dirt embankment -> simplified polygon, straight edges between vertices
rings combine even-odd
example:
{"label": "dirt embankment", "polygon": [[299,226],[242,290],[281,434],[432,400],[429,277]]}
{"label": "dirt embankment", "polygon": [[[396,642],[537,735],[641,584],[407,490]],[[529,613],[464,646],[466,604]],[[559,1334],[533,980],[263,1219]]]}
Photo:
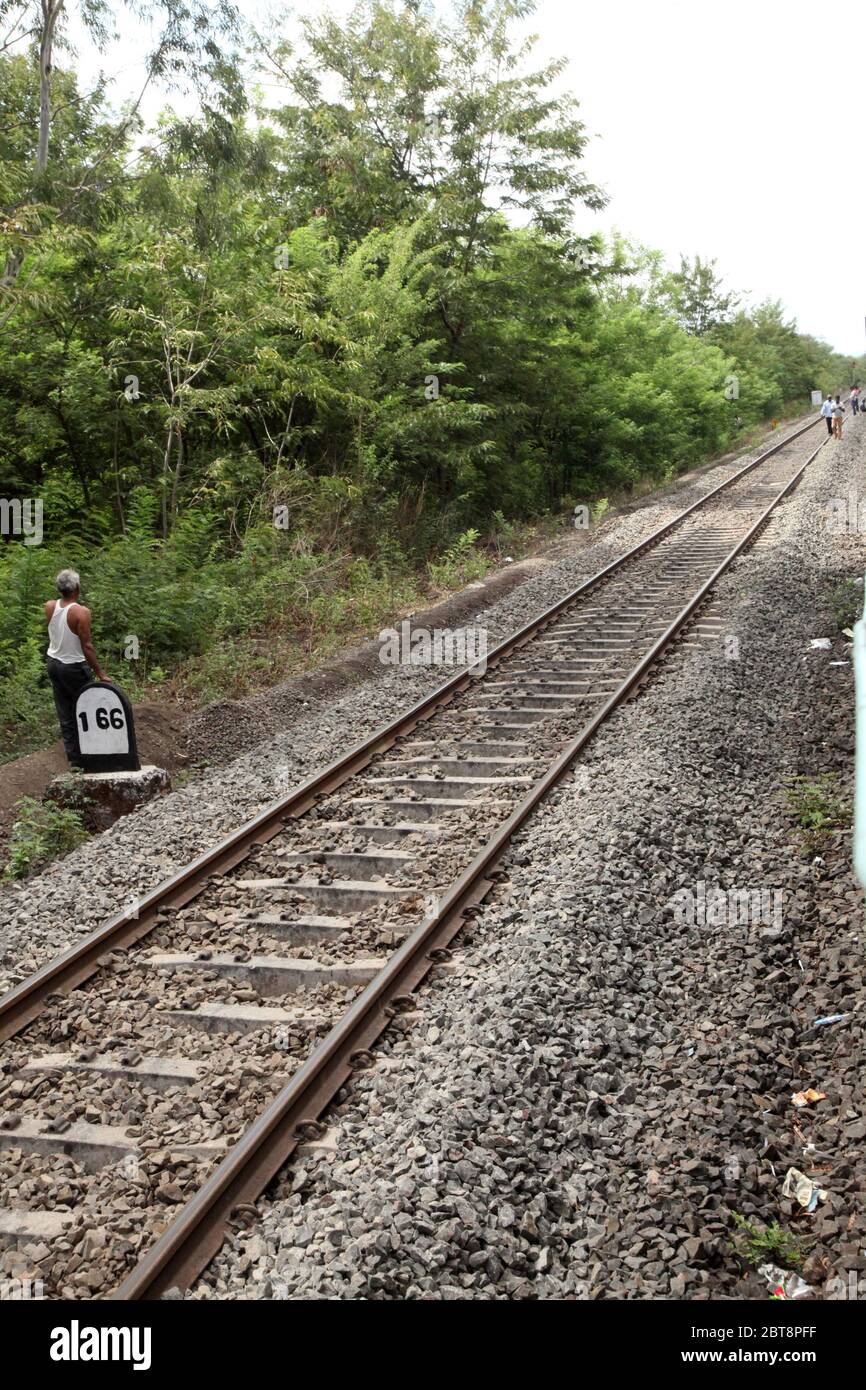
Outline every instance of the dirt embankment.
{"label": "dirt embankment", "polygon": [[[68,770],[62,742],[59,738],[50,748],[29,754],[0,766],[0,844],[5,839],[13,817],[14,804],[23,796],[40,797],[51,779]],[[151,702],[145,702],[135,707],[136,729],[141,762],[154,763],[176,773],[188,762],[184,747],[185,714],[178,707]]]}

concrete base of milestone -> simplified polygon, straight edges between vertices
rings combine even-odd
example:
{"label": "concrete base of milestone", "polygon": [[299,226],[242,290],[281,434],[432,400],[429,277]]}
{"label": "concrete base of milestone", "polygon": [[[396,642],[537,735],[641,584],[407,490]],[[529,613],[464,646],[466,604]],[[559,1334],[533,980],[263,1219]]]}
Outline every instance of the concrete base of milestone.
{"label": "concrete base of milestone", "polygon": [[128,814],[152,799],[171,791],[171,781],[168,771],[154,765],[143,765],[139,771],[117,771],[96,773],[73,771],[51,780],[43,795],[43,800],[80,811],[85,828],[93,833],[106,829],[122,816]]}

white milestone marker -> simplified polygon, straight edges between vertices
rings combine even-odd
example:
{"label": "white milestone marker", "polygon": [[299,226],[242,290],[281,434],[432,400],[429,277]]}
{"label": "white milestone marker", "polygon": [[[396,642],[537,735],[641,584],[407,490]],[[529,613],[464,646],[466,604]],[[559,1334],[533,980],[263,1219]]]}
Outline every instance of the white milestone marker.
{"label": "white milestone marker", "polygon": [[104,770],[137,770],[140,766],[137,753],[131,707],[127,698],[119,689],[105,682],[89,684],[81,690],[76,703],[76,725],[81,758],[86,770],[96,772]]}

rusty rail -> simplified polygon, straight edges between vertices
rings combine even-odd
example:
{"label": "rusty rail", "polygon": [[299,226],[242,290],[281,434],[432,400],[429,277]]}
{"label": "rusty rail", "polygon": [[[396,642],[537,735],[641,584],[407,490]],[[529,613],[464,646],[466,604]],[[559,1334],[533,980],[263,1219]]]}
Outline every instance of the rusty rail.
{"label": "rusty rail", "polygon": [[820,422],[820,417],[792,432],[670,521],[601,570],[498,645],[482,660],[457,673],[417,704],[307,780],[138,900],[134,907],[112,917],[0,998],[0,1042],[12,1037],[39,1014],[51,994],[69,992],[94,973],[105,954],[132,944],[152,930],[163,913],[181,907],[200,893],[212,876],[221,875],[243,861],[257,842],[267,842],[281,831],[284,821],[302,816],[317,800],[338,787],[451,700],[481,674],[547,627],[562,611],[656,544],[700,508]]}
{"label": "rusty rail", "polygon": [[[173,1286],[188,1287],[220,1246],[233,1210],[261,1193],[356,1067],[367,1064],[367,1050],[439,957],[468,915],[472,915],[497,879],[497,863],[509,842],[549,791],[558,783],[601,726],[626,699],[682,631],[730,565],[760,534],[777,505],[794,489],[823,444],[812,453],[614,691],[557,758],[446,893],[435,910],[414,931],[244,1135],[111,1297],[120,1301],[153,1298]],[[560,603],[499,648],[510,648],[562,607]],[[435,693],[459,688],[459,678]],[[426,700],[405,718],[411,718],[428,705]],[[647,547],[645,542],[628,556]]]}

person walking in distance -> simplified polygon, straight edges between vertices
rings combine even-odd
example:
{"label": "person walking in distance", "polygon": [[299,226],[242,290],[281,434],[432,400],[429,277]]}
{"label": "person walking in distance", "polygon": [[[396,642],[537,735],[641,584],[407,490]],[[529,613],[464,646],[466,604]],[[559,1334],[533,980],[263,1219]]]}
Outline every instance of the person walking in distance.
{"label": "person walking in distance", "polygon": [[833,436],[833,403],[831,395],[828,395],[821,408],[821,415],[826,420],[828,435]]}
{"label": "person walking in distance", "polygon": [[856,385],[851,388],[850,396],[852,407],[852,413],[856,416],[859,412],[859,406],[860,388]]}
{"label": "person walking in distance", "polygon": [[844,413],[844,406],[841,402],[841,397],[837,394],[833,407],[833,433],[835,438],[842,439],[842,424]]}
{"label": "person walking in distance", "polygon": [[75,724],[76,699],[81,688],[95,677],[102,681],[108,679],[101,667],[92,641],[90,609],[80,603],[80,578],[77,572],[65,568],[55,580],[60,598],[46,601],[45,609],[49,635],[47,667],[67,759],[71,766],[80,766]]}

